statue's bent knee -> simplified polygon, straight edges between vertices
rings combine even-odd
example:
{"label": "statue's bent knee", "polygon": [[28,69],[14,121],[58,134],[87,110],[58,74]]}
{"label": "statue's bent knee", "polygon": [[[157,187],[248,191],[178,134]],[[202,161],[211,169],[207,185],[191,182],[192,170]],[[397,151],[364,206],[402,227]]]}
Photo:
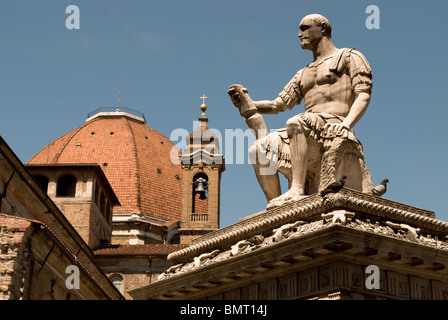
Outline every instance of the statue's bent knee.
{"label": "statue's bent knee", "polygon": [[304,133],[304,129],[301,122],[296,119],[296,117],[293,117],[286,122],[286,130],[289,137],[293,136],[292,135]]}

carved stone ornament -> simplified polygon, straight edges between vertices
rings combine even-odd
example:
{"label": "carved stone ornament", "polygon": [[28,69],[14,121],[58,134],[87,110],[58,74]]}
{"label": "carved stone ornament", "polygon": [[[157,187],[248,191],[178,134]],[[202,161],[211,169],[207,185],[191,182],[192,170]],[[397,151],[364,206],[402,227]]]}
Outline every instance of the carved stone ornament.
{"label": "carved stone ornament", "polygon": [[330,219],[333,224],[337,223],[344,224],[344,225],[355,216],[355,213],[346,211],[347,210],[336,210],[326,214],[322,214],[322,218],[326,219],[324,220]]}

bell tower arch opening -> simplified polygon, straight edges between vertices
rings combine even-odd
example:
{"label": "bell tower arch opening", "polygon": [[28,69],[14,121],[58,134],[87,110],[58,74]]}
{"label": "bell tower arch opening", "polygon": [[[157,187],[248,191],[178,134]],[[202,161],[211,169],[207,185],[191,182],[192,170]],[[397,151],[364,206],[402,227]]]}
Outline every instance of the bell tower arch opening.
{"label": "bell tower arch opening", "polygon": [[208,176],[203,172],[201,172],[196,174],[193,178],[192,189],[193,187],[192,195],[193,199],[192,200],[192,213],[208,213]]}

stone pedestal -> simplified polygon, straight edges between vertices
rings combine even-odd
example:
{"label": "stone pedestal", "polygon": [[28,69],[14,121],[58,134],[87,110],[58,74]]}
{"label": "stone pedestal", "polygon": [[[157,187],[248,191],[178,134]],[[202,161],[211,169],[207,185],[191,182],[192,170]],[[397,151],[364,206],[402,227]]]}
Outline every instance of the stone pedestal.
{"label": "stone pedestal", "polygon": [[[254,300],[273,299],[281,300],[292,299],[448,299],[448,223],[435,219],[433,212],[344,188],[339,193],[327,195],[325,200],[317,195],[252,215],[235,224],[195,239],[190,246],[167,256],[175,265],[164,272],[156,283],[129,292],[134,299],[250,299]],[[376,270],[376,282],[372,288],[371,267]]]}

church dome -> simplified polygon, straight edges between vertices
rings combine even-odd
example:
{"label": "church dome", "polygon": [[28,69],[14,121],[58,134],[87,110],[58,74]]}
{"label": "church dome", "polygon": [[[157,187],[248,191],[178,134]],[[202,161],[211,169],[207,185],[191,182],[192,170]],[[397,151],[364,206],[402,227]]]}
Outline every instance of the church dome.
{"label": "church dome", "polygon": [[[180,164],[174,164],[169,158],[175,145],[162,134],[146,125],[146,121],[144,115],[129,109],[122,108],[108,112],[103,108],[90,113],[85,124],[63,135],[46,146],[31,159],[28,164],[38,165],[49,164],[87,164],[96,163],[100,165],[122,205],[114,208],[114,213],[123,214],[136,213],[168,221],[177,221],[181,220],[182,200],[182,170]],[[178,151],[174,148],[174,154],[178,155]]]}

